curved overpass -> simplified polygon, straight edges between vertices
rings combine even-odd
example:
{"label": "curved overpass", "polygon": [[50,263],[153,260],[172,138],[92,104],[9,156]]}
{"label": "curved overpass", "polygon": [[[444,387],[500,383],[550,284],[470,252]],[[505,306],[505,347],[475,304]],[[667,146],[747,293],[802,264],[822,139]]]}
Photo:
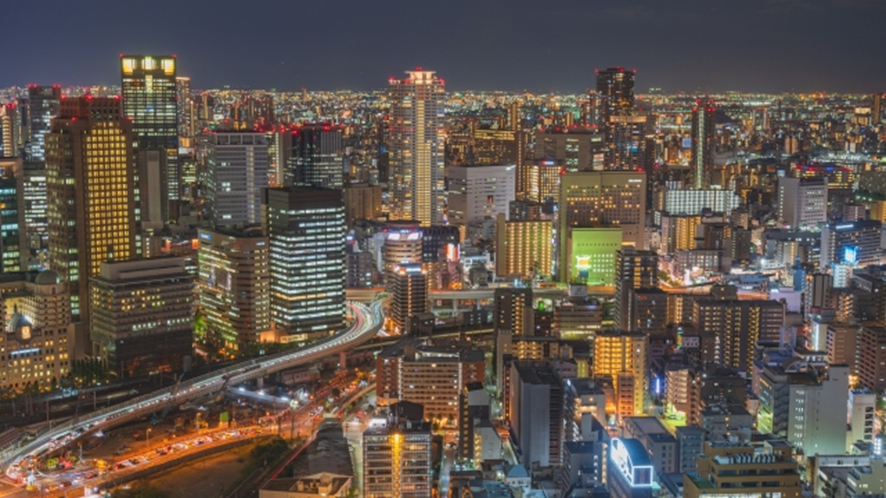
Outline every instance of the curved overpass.
{"label": "curved overpass", "polygon": [[44,450],[51,441],[69,442],[71,437],[76,437],[88,431],[103,430],[163,409],[169,403],[178,404],[219,391],[229,383],[234,385],[279,371],[315,361],[351,348],[376,335],[383,323],[382,303],[378,301],[369,305],[353,302],[347,303],[354,316],[354,322],[343,331],[299,349],[244,361],[220,370],[182,382],[177,386],[171,386],[90,414],[77,420],[67,421],[53,428],[42,429],[35,439],[20,447],[13,443],[0,450],[0,464],[7,466],[17,460]]}

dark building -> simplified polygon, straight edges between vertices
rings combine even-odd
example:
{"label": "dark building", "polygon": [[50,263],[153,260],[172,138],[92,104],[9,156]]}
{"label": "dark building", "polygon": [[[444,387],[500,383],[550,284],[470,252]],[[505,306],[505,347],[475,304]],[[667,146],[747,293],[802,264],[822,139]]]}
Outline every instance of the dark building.
{"label": "dark building", "polygon": [[292,151],[286,173],[286,185],[311,186],[342,190],[343,186],[344,160],[343,137],[343,127],[326,124],[309,124],[292,131]]}
{"label": "dark building", "polygon": [[20,108],[22,112],[22,140],[24,144],[24,160],[39,162],[44,161],[44,135],[50,131],[51,120],[58,116],[61,97],[61,85],[46,86],[28,85],[28,99],[20,99]]}
{"label": "dark building", "polygon": [[344,208],[340,191],[310,187],[286,187],[268,189],[263,193],[262,222],[264,233],[269,237],[271,281],[271,320],[282,340],[297,341],[324,336],[344,327],[345,301],[345,231]]}
{"label": "dark building", "polygon": [[616,67],[603,70],[596,70],[596,93],[599,121],[605,126],[609,123],[610,116],[624,116],[633,114],[635,99],[634,93],[635,71],[629,71],[622,67]]}
{"label": "dark building", "polygon": [[715,109],[712,100],[705,101],[697,100],[692,115],[692,144],[691,165],[693,172],[695,189],[706,189],[710,180],[708,176],[713,164],[714,134],[714,119]]}
{"label": "dark building", "polygon": [[616,294],[614,316],[615,314],[615,327],[630,331],[641,330],[636,326],[640,319],[637,308],[637,290],[654,290],[658,288],[658,255],[652,251],[639,251],[627,245],[616,253],[616,271],[615,286]]}

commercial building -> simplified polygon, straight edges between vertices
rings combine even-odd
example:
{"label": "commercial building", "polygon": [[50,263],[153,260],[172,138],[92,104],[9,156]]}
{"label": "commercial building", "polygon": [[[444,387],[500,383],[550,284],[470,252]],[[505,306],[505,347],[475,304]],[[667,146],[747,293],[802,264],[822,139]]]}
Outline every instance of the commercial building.
{"label": "commercial building", "polygon": [[760,432],[783,438],[808,455],[819,454],[838,454],[845,451],[847,432],[846,428],[849,387],[849,370],[847,366],[832,365],[826,368],[813,366],[797,357],[791,357],[779,365],[765,366],[760,377],[759,406],[757,416],[757,427]]}
{"label": "commercial building", "polygon": [[51,132],[45,135],[49,256],[48,265],[69,287],[75,321],[83,324],[78,330],[78,351],[85,353],[93,350],[88,344],[88,278],[98,275],[102,261],[124,261],[136,256],[136,225],[137,219],[132,123],[123,117],[120,99],[86,97],[66,99],[61,103],[59,117],[52,121]]}
{"label": "commercial building", "polygon": [[824,271],[831,265],[839,263],[845,263],[862,266],[874,264],[879,264],[881,253],[880,245],[882,226],[881,221],[871,220],[865,220],[852,223],[829,224],[824,227],[821,233],[821,253],[819,267]]}
{"label": "commercial building", "polygon": [[0,388],[14,392],[21,392],[29,388],[43,390],[56,389],[61,380],[69,375],[74,357],[75,331],[70,312],[71,303],[67,288],[55,272],[47,270],[43,272],[15,273],[4,273],[0,282],[0,298],[4,329],[0,337],[0,343],[5,359],[0,370]]}
{"label": "commercial building", "polygon": [[308,124],[300,127],[292,132],[292,150],[286,172],[286,185],[309,186],[342,190],[343,186],[343,177],[345,165],[343,140],[344,130],[342,126],[326,124]]}
{"label": "commercial building", "polygon": [[644,414],[646,410],[646,398],[648,390],[647,361],[647,338],[645,334],[614,331],[604,331],[596,335],[594,343],[594,362],[593,369],[594,377],[607,376],[612,379],[615,399],[607,403],[607,413],[612,413],[620,417],[624,417]]}
{"label": "commercial building", "polygon": [[827,224],[828,200],[828,187],[826,178],[814,178],[804,179],[789,177],[783,177],[778,180],[778,216],[786,226],[793,229],[808,229],[815,228],[820,224]]}
{"label": "commercial building", "polygon": [[690,190],[670,188],[666,186],[662,194],[664,198],[663,208],[670,216],[696,216],[701,215],[703,210],[708,209],[715,213],[730,213],[741,205],[742,197],[730,190],[714,189],[704,189]]}
{"label": "commercial building", "polygon": [[357,220],[378,220],[382,214],[382,188],[380,185],[358,184],[351,183],[343,187],[343,196],[345,208],[345,215],[347,226],[353,226]]}
{"label": "commercial building", "polygon": [[469,165],[467,166],[450,166],[447,171],[447,192],[448,220],[450,224],[465,226],[489,219],[498,219],[499,215],[508,216],[510,202],[515,200],[516,165]]}
{"label": "commercial building", "polygon": [[394,267],[389,276],[388,288],[391,295],[391,305],[389,319],[388,330],[398,334],[409,334],[413,329],[413,320],[415,316],[428,311],[428,292],[427,273],[421,264],[401,264]]}
{"label": "commercial building", "polygon": [[697,331],[715,331],[719,338],[719,354],[718,363],[723,366],[733,367],[749,373],[753,371],[753,349],[757,341],[780,341],[780,329],[784,326],[785,306],[782,302],[762,300],[742,300],[698,299],[693,302],[693,325]]}
{"label": "commercial building", "polygon": [[491,421],[491,399],[482,382],[466,383],[459,397],[458,445],[458,458],[465,461],[472,461],[477,465],[486,460],[496,460],[502,458],[502,444],[500,436]]}
{"label": "commercial building", "polygon": [[631,331],[640,329],[637,325],[642,316],[637,311],[637,295],[634,290],[653,290],[658,288],[658,254],[652,251],[638,251],[631,246],[619,248],[616,254],[615,293],[615,307],[614,311],[615,327]]}
{"label": "commercial building", "polygon": [[198,274],[199,312],[204,321],[206,337],[200,338],[217,347],[235,351],[249,344],[258,342],[261,333],[270,330],[270,269],[268,237],[258,228],[250,230],[220,230],[200,229],[198,233]]}
{"label": "commercial building", "polygon": [[385,419],[373,419],[368,429],[364,431],[362,440],[363,454],[363,498],[388,498],[393,496],[405,498],[431,498],[433,494],[433,484],[432,441],[431,424],[420,420],[403,420],[392,415]]}
{"label": "commercial building", "polygon": [[617,254],[623,245],[623,231],[621,227],[566,227],[567,231],[562,233],[562,243],[566,245],[565,259],[561,261],[561,274],[565,274],[569,282],[578,282],[590,285],[601,285],[612,286],[616,285],[617,261]]}
{"label": "commercial building", "polygon": [[178,133],[181,147],[191,149],[194,147],[193,141],[196,134],[196,106],[191,94],[191,78],[183,76],[176,76],[176,110],[178,126]]}
{"label": "commercial building", "polygon": [[206,179],[205,183],[206,193],[207,218],[215,226],[253,225],[261,222],[261,212],[262,190],[268,187],[268,147],[265,134],[258,132],[212,132],[207,137]]}
{"label": "commercial building", "polygon": [[517,451],[519,462],[528,468],[536,462],[542,467],[559,465],[563,433],[561,426],[563,422],[563,390],[562,381],[548,362],[516,361],[511,364],[509,402],[505,408],[508,413],[512,442]]}
{"label": "commercial building", "polygon": [[121,86],[124,114],[131,121],[138,152],[154,152],[145,156],[148,162],[144,166],[148,184],[159,187],[142,192],[142,196],[149,195],[151,199],[142,199],[149,205],[160,205],[162,219],[153,221],[165,221],[178,210],[174,206],[180,197],[181,177],[178,165],[178,143],[177,62],[175,56],[165,56],[121,55]]}
{"label": "commercial building", "polygon": [[633,172],[645,170],[649,163],[651,150],[649,150],[653,136],[654,124],[652,117],[645,115],[626,115],[622,116],[611,116],[606,126],[606,148],[604,162],[605,170],[620,170]]}
{"label": "commercial building", "polygon": [[846,453],[850,452],[852,446],[859,442],[874,445],[874,437],[877,395],[873,391],[866,389],[852,390],[849,394],[849,431],[846,443],[847,448]]}
{"label": "commercial building", "polygon": [[697,99],[692,111],[692,123],[691,138],[692,142],[691,165],[693,174],[694,188],[698,190],[706,188],[710,183],[709,173],[713,166],[713,155],[715,143],[715,110],[713,101],[709,100],[705,102]]}
{"label": "commercial building", "polygon": [[23,166],[21,158],[0,158],[0,272],[7,273],[28,270],[28,257],[31,253],[28,249],[25,201],[24,194],[24,177]]}
{"label": "commercial building", "polygon": [[656,417],[625,417],[624,422],[624,435],[640,442],[646,450],[652,463],[655,473],[659,475],[676,472],[678,463],[677,442],[675,438]]}
{"label": "commercial building", "polygon": [[633,245],[639,249],[645,249],[646,174],[634,172],[606,171],[569,173],[562,176],[559,212],[560,221],[558,233],[560,249],[560,280],[565,281],[572,276],[563,270],[567,268],[569,244],[565,243],[568,239],[568,229],[578,227],[618,227],[622,229],[622,244]]}
{"label": "commercial building", "polygon": [[624,438],[612,439],[609,455],[607,478],[607,486],[610,492],[610,496],[614,498],[651,498],[653,494],[652,486],[655,481],[655,472],[646,450],[640,442],[634,439]]}
{"label": "commercial building", "polygon": [[194,301],[194,278],[185,271],[185,259],[180,257],[159,258],[102,263],[100,274],[90,279],[90,332],[93,343],[93,356],[107,360],[110,367],[122,377],[137,375],[158,370],[180,370],[185,357],[191,356],[193,339]]}
{"label": "commercial building", "polygon": [[48,221],[47,210],[47,184],[45,163],[28,162],[24,163],[23,196],[24,225],[27,242],[32,254],[38,249],[46,249],[48,242],[47,225]]}
{"label": "commercial building", "polygon": [[388,150],[392,177],[390,182],[392,197],[391,220],[416,220],[423,226],[443,224],[445,200],[444,169],[444,142],[438,131],[443,129],[443,97],[445,92],[443,81],[432,71],[425,71],[418,68],[414,71],[407,71],[407,78],[400,80],[390,79],[388,97],[391,102],[390,121],[388,132]]}
{"label": "commercial building", "polygon": [[344,327],[345,303],[345,231],[344,208],[340,191],[309,187],[286,187],[264,190],[262,203],[263,229],[270,246],[271,296],[271,324],[277,333],[277,340],[283,342],[298,342],[327,335]]}
{"label": "commercial building", "polygon": [[698,473],[684,473],[684,497],[691,498],[735,496],[737,490],[755,496],[780,496],[784,498],[800,498],[803,488],[800,478],[798,462],[793,457],[791,445],[783,440],[770,440],[763,443],[762,451],[751,445],[726,442],[705,442],[704,453],[698,457]]}
{"label": "commercial building", "polygon": [[531,288],[495,288],[494,293],[494,325],[496,333],[506,331],[512,335],[518,335],[529,336],[533,335],[534,328],[533,301],[533,293]]}
{"label": "commercial building", "polygon": [[566,172],[565,167],[562,161],[558,161],[546,159],[532,161],[523,167],[527,172],[526,190],[524,194],[524,199],[533,202],[559,204],[561,189],[561,176]]}
{"label": "commercial building", "polygon": [[496,226],[497,231],[496,248],[496,274],[500,277],[511,279],[530,279],[552,275],[553,254],[554,250],[552,245],[553,237],[553,223],[549,221],[505,221],[505,215],[499,214]]}
{"label": "commercial building", "polygon": [[568,172],[603,170],[603,163],[605,143],[603,135],[590,128],[576,127],[549,127],[537,133],[535,137],[535,148],[534,155],[536,161],[556,161]]}
{"label": "commercial building", "polygon": [[862,325],[858,331],[856,355],[856,374],[860,385],[877,392],[883,391],[886,387],[886,328],[880,324],[873,323]]}
{"label": "commercial building", "polygon": [[24,160],[32,162],[41,162],[45,160],[44,149],[44,135],[50,131],[51,120],[58,116],[61,97],[61,85],[48,86],[28,85],[27,90],[27,97],[19,100],[19,107],[22,112],[21,120],[22,126],[21,140],[24,145]]}
{"label": "commercial building", "polygon": [[596,76],[595,94],[598,119],[598,123],[605,126],[611,116],[620,116],[629,115],[634,112],[634,99],[635,71],[627,70],[622,67],[613,67],[602,70],[595,70]]}

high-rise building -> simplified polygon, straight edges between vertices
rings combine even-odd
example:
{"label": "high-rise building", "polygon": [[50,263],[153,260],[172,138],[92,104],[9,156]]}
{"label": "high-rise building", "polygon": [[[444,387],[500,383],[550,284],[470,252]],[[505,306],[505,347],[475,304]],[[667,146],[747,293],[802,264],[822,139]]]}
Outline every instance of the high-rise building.
{"label": "high-rise building", "polygon": [[102,98],[87,96],[77,99],[66,99],[61,102],[59,117],[52,121],[51,131],[45,137],[49,265],[69,287],[75,320],[82,324],[78,331],[78,348],[91,351],[87,345],[88,309],[88,279],[98,275],[102,261],[123,261],[136,257],[136,226],[137,220],[132,122],[123,118],[121,101],[116,98]]}
{"label": "high-rise building", "polygon": [[548,160],[538,160],[524,166],[527,171],[523,198],[526,200],[541,203],[551,203],[555,204],[559,203],[561,187],[561,178],[565,171],[562,161]]}
{"label": "high-rise building", "polygon": [[559,268],[560,281],[565,281],[572,276],[567,272],[569,257],[568,235],[570,227],[618,227],[622,229],[622,244],[633,245],[639,249],[645,249],[646,175],[642,173],[614,171],[590,172],[567,173],[561,177],[561,192],[560,196],[558,241],[560,249]]}
{"label": "high-rise building", "polygon": [[447,176],[448,208],[449,224],[465,226],[489,219],[497,219],[500,214],[508,216],[510,202],[515,200],[515,183],[516,165],[470,165],[468,166],[452,166],[448,168]]}
{"label": "high-rise building", "polygon": [[65,284],[59,281],[58,275],[51,271],[4,273],[0,276],[0,315],[3,319],[4,332],[2,342],[6,359],[0,369],[0,388],[19,393],[27,388],[55,389],[60,381],[71,373],[71,362],[74,358],[75,330],[71,321],[70,298]]}
{"label": "high-rise building", "polygon": [[20,157],[22,153],[21,132],[21,120],[20,109],[16,103],[10,103],[0,107],[0,147],[2,147],[2,157]]}
{"label": "high-rise building", "polygon": [[720,189],[696,190],[673,189],[666,186],[662,192],[664,201],[663,210],[670,215],[689,215],[696,216],[701,215],[703,210],[708,209],[716,213],[730,213],[741,205],[742,201],[741,197],[733,191]]}
{"label": "high-rise building", "polygon": [[363,183],[352,183],[344,186],[343,191],[343,196],[346,214],[346,221],[348,226],[352,226],[358,220],[369,220],[374,221],[381,217],[382,213],[382,187],[379,185],[371,185]]}
{"label": "high-rise building", "polygon": [[866,324],[858,330],[856,356],[856,373],[860,385],[878,392],[886,388],[886,328],[878,324]]}
{"label": "high-rise building", "polygon": [[0,273],[27,271],[29,251],[27,241],[27,228],[25,216],[24,187],[24,179],[23,166],[21,158],[0,158]]}
{"label": "high-rise building", "polygon": [[363,497],[368,498],[387,498],[391,497],[410,498],[430,498],[434,495],[433,490],[432,432],[430,423],[420,420],[401,419],[392,414],[386,419],[373,419],[362,437],[363,459]]}
{"label": "high-rise building", "polygon": [[793,229],[808,229],[815,228],[820,224],[827,223],[828,205],[827,207],[828,187],[826,178],[812,178],[804,179],[789,177],[778,178],[778,214],[783,223]]}
{"label": "high-rise building", "polygon": [[607,412],[622,417],[646,414],[646,397],[648,389],[647,366],[647,338],[646,334],[615,331],[605,331],[597,334],[594,343],[594,377],[608,376],[612,379],[615,396],[611,408],[607,408]]}
{"label": "high-rise building", "polygon": [[873,95],[872,116],[872,124],[875,125],[882,123],[883,119],[883,93],[877,93]]}
{"label": "high-rise building", "polygon": [[610,445],[606,479],[607,487],[612,498],[649,498],[653,496],[652,486],[655,481],[655,472],[647,450],[639,440],[627,438],[613,438]]}
{"label": "high-rise building", "polygon": [[28,85],[28,97],[20,99],[20,108],[23,114],[22,119],[22,139],[24,143],[24,156],[27,161],[33,161],[37,162],[44,161],[44,135],[50,131],[51,120],[59,114],[59,105],[61,98],[61,85],[46,86]]}
{"label": "high-rise building", "polygon": [[256,132],[214,132],[209,134],[207,148],[206,195],[207,217],[214,226],[251,225],[261,223],[261,191],[268,187],[268,150],[265,133]]}
{"label": "high-rise building", "polygon": [[180,172],[178,166],[179,139],[177,89],[177,59],[173,56],[121,55],[121,88],[123,100],[123,114],[130,119],[138,151],[154,151],[160,153],[145,167],[147,176],[159,178],[159,192],[150,192],[152,198],[149,203],[160,203],[163,220],[169,219],[176,209],[170,210],[170,205],[176,203],[180,196]]}
{"label": "high-rise building", "polygon": [[553,239],[553,223],[549,221],[505,221],[504,214],[499,214],[497,222],[496,272],[499,277],[516,278],[524,279],[551,275],[552,271]]}
{"label": "high-rise building", "polygon": [[615,327],[631,331],[636,330],[635,323],[638,318],[636,304],[637,297],[633,290],[650,290],[658,288],[658,254],[652,251],[638,251],[631,247],[626,247],[617,251],[616,255],[615,296]]}
{"label": "high-rise building", "polygon": [[508,411],[507,420],[509,420],[513,444],[519,449],[520,463],[527,467],[537,461],[542,467],[557,466],[560,462],[563,433],[564,390],[562,381],[549,362],[516,361],[511,364],[508,404],[504,409]]}
{"label": "high-rise building", "polygon": [[33,250],[46,248],[48,243],[47,236],[47,201],[46,170],[44,162],[25,162],[24,167],[23,192],[24,208],[24,224],[29,248]]}
{"label": "high-rise building", "polygon": [[605,136],[592,129],[572,127],[549,127],[535,135],[535,161],[550,160],[559,161],[567,172],[602,170],[604,161]]}
{"label": "high-rise building", "polygon": [[709,298],[695,300],[693,304],[693,324],[698,331],[715,331],[719,338],[719,364],[748,372],[753,372],[753,349],[757,341],[780,341],[780,329],[784,326],[785,314],[785,306],[782,302],[766,300],[745,300],[729,299],[725,300]]}
{"label": "high-rise building", "polygon": [[107,360],[110,367],[122,377],[138,375],[159,369],[178,370],[182,368],[183,360],[192,353],[194,309],[194,288],[193,277],[185,271],[185,259],[179,256],[126,261],[102,262],[100,273],[90,278],[90,333],[93,344],[93,356]]}
{"label": "high-rise building", "polygon": [[323,124],[311,124],[303,126],[292,132],[292,151],[286,173],[290,177],[285,180],[287,185],[312,186],[341,190],[343,186],[344,162],[343,136],[344,130],[342,126]]}
{"label": "high-rise building", "polygon": [[201,229],[198,234],[199,252],[198,283],[200,314],[204,320],[208,343],[231,350],[237,350],[246,345],[258,342],[261,333],[270,330],[270,278],[268,237],[263,235],[260,229],[247,230]]}
{"label": "high-rise building", "polygon": [[622,67],[616,67],[603,70],[596,70],[596,96],[598,108],[599,123],[606,127],[612,116],[627,116],[633,114],[635,98],[634,93],[635,75],[636,71],[629,71]]}
{"label": "high-rise building", "polygon": [[823,228],[821,234],[821,253],[819,267],[825,271],[830,265],[844,263],[852,265],[866,266],[880,263],[880,243],[882,228],[881,222],[874,220],[865,220],[852,223],[829,224]]}
{"label": "high-rise building", "polygon": [[637,171],[646,169],[650,162],[651,151],[649,146],[650,136],[654,127],[651,115],[615,115],[610,117],[606,129],[606,146],[604,158],[604,170],[613,170]]}
{"label": "high-rise building", "polygon": [[392,174],[390,181],[392,196],[391,218],[395,220],[416,220],[424,226],[443,224],[445,200],[444,171],[444,143],[438,132],[443,128],[443,97],[445,92],[443,80],[432,71],[418,69],[407,72],[408,78],[401,80],[390,79],[388,96],[391,102],[391,116],[388,147]]}
{"label": "high-rise building", "polygon": [[532,336],[534,331],[533,304],[533,293],[531,288],[496,288],[494,292],[494,325],[496,333],[506,331],[511,335],[524,336]]}
{"label": "high-rise building", "polygon": [[262,209],[264,233],[269,237],[271,281],[271,321],[278,334],[278,340],[285,342],[301,341],[325,335],[343,327],[345,310],[345,231],[344,208],[340,191],[310,187],[285,187],[265,190]]}
{"label": "high-rise building", "polygon": [[176,76],[176,107],[178,126],[178,134],[180,142],[180,146],[189,148],[195,146],[192,142],[196,134],[196,106],[191,95],[191,78],[183,76]]}
{"label": "high-rise building", "polygon": [[413,318],[417,315],[428,312],[428,292],[427,272],[421,264],[401,264],[394,267],[389,276],[389,287],[392,297],[389,329],[400,334],[412,333],[413,325]]}
{"label": "high-rise building", "polygon": [[710,183],[709,173],[713,166],[713,159],[715,132],[715,108],[712,100],[705,101],[697,100],[692,112],[692,133],[691,137],[692,143],[691,166],[693,173],[694,188],[698,190],[707,188]]}

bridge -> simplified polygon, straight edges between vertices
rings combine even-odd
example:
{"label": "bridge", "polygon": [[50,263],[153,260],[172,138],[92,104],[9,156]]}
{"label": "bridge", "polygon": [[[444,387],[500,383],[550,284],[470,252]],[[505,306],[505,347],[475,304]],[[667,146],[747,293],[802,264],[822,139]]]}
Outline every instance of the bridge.
{"label": "bridge", "polygon": [[148,415],[162,409],[167,403],[179,404],[217,392],[229,384],[234,385],[266,376],[272,373],[294,367],[351,349],[377,334],[383,323],[382,301],[377,301],[369,305],[353,302],[347,303],[355,319],[351,325],[338,333],[304,347],[237,363],[225,368],[183,382],[178,386],[171,386],[92,413],[87,416],[42,428],[33,440],[22,445],[20,438],[6,444],[0,451],[0,463],[5,467],[23,458],[38,454],[51,446],[67,444],[84,433],[107,429]]}

